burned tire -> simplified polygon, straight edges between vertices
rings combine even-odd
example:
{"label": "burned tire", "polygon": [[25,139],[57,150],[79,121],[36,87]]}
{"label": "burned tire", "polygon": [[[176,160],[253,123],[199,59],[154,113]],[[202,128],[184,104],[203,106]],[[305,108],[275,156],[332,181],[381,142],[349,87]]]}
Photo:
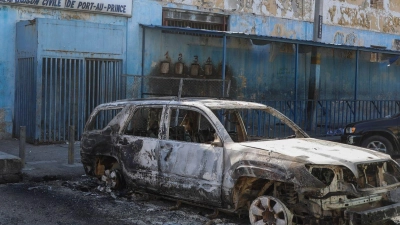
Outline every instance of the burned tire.
{"label": "burned tire", "polygon": [[254,200],[250,206],[249,213],[249,218],[252,225],[265,224],[288,225],[292,225],[293,215],[287,207],[278,199],[271,196],[260,196]]}
{"label": "burned tire", "polygon": [[120,190],[124,188],[125,186],[125,181],[121,172],[119,169],[113,169],[111,170],[106,170],[101,178],[101,180],[105,182],[106,187],[112,190]]}
{"label": "burned tire", "polygon": [[386,138],[381,136],[375,135],[376,136],[372,136],[364,140],[361,145],[363,147],[381,152],[388,154],[394,153],[393,152],[393,146],[391,142]]}

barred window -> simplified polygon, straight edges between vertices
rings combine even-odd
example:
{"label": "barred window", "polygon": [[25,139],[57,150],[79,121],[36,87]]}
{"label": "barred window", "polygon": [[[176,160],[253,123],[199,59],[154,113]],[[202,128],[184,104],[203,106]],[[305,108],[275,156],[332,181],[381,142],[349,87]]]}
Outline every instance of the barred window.
{"label": "barred window", "polygon": [[379,9],[383,9],[383,0],[370,0],[370,4],[371,8]]}
{"label": "barred window", "polygon": [[163,26],[180,27],[189,28],[210,30],[217,31],[227,31],[227,24],[228,16],[221,14],[200,12],[196,11],[187,11],[165,8],[163,10]]}

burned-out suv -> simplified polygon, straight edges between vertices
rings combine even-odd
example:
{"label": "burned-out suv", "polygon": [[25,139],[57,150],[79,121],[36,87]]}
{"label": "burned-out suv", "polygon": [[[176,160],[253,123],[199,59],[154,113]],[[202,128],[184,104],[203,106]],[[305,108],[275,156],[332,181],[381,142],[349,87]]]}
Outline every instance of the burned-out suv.
{"label": "burned-out suv", "polygon": [[312,139],[294,123],[282,114],[269,106],[250,102],[197,98],[159,98],[151,99],[119,101],[100,105],[94,110],[87,123],[81,142],[81,157],[86,173],[93,176],[102,177],[112,180],[114,189],[123,184],[137,191],[143,191],[175,199],[180,202],[205,206],[219,210],[249,214],[251,224],[364,224],[373,224],[391,220],[400,213],[400,204],[391,202],[389,192],[399,187],[400,171],[399,165],[385,154],[370,150],[338,143]]}

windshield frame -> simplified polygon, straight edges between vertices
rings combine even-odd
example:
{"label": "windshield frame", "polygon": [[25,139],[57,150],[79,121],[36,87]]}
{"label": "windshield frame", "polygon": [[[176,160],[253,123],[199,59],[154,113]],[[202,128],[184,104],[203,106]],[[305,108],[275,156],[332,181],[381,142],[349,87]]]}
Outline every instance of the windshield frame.
{"label": "windshield frame", "polygon": [[[208,108],[214,113],[219,110],[224,110],[232,112],[235,112],[235,115],[239,116],[237,122],[240,124],[237,126],[245,130],[240,133],[247,135],[246,137],[240,138],[241,141],[237,141],[238,143],[245,142],[249,142],[254,141],[247,134],[248,131],[242,117],[239,112],[241,110],[259,110],[268,114],[278,119],[285,125],[286,125],[294,132],[295,138],[309,138],[310,136],[304,131],[295,123],[286,116],[274,108],[265,105],[257,104],[256,106],[252,105],[249,107],[243,107],[243,105],[237,106],[236,105],[231,107],[226,105],[219,107],[212,107]],[[229,133],[224,123],[224,121],[220,121],[225,130]],[[264,137],[259,141],[270,140],[272,139]]]}

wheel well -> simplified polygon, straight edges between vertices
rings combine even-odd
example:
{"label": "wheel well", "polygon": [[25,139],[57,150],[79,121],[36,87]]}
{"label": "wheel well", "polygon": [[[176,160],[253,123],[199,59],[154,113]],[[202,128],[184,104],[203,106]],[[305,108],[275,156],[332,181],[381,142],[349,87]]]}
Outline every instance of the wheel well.
{"label": "wheel well", "polygon": [[95,166],[95,175],[98,177],[102,176],[104,174],[105,170],[109,170],[121,168],[120,167],[118,160],[113,157],[107,156],[98,156],[96,157]]}
{"label": "wheel well", "polygon": [[[235,209],[236,210],[245,208],[247,210],[253,200],[258,197],[264,195],[268,195],[280,198],[283,201],[289,204],[294,204],[298,200],[297,193],[295,193],[294,185],[290,183],[282,183],[282,182],[265,179],[262,179],[254,177],[248,177],[244,176],[238,178],[235,184],[233,191],[233,201]],[[290,193],[291,199],[288,199],[288,192],[292,192]]]}
{"label": "wheel well", "polygon": [[380,136],[384,137],[390,141],[393,146],[394,149],[397,149],[398,146],[393,137],[393,136],[388,133],[384,132],[368,132],[364,134],[360,144],[362,147],[362,143],[368,138],[372,136]]}

